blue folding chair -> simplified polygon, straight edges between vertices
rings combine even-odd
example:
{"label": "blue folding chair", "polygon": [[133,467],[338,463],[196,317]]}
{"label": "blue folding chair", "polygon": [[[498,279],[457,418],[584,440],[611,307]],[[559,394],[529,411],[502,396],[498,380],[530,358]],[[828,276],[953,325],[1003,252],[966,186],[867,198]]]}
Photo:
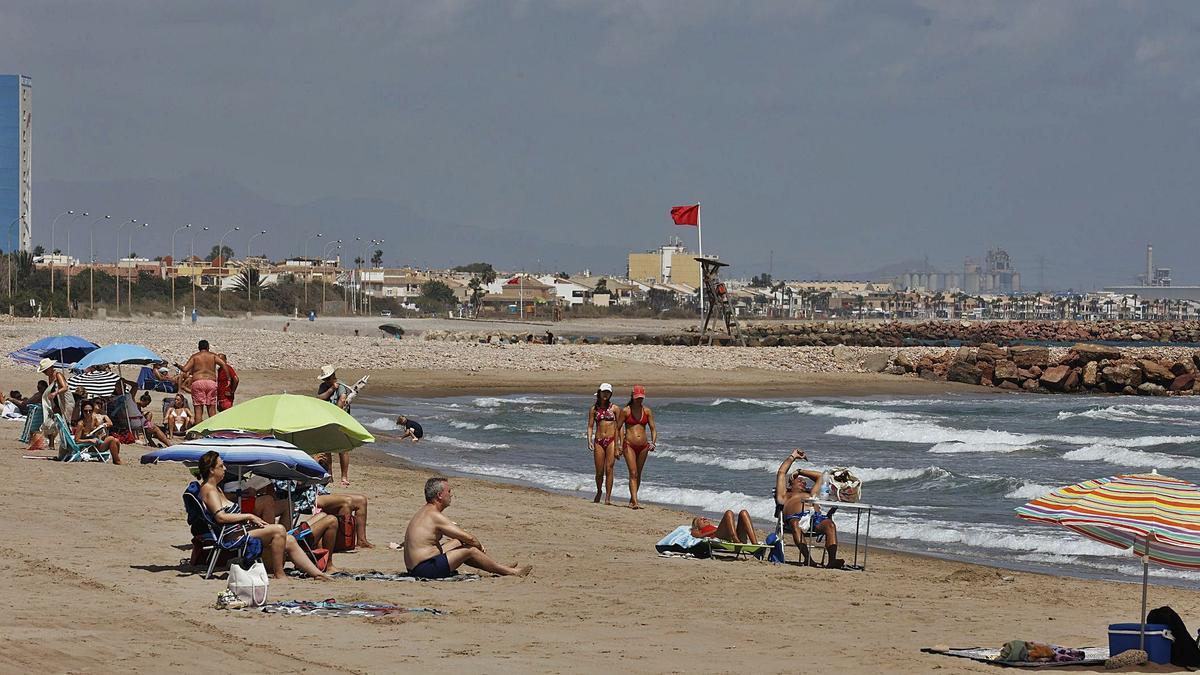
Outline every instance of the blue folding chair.
{"label": "blue folding chair", "polygon": [[25,425],[19,439],[21,443],[27,444],[31,442],[34,434],[38,432],[44,421],[44,407],[40,404],[29,406],[28,415],[27,414]]}
{"label": "blue folding chair", "polygon": [[200,484],[193,480],[182,495],[187,517],[187,521],[194,537],[198,537],[202,540],[204,549],[211,551],[204,579],[211,578],[222,550],[237,551],[239,557],[244,560],[255,559],[261,556],[262,546],[259,540],[249,536],[249,528],[243,523],[221,525],[217,523],[200,498]]}
{"label": "blue folding chair", "polygon": [[64,449],[61,453],[64,462],[88,461],[101,461],[112,462],[111,453],[100,446],[95,442],[80,442],[75,439],[69,426],[61,414],[55,414],[55,421],[59,431],[60,447]]}

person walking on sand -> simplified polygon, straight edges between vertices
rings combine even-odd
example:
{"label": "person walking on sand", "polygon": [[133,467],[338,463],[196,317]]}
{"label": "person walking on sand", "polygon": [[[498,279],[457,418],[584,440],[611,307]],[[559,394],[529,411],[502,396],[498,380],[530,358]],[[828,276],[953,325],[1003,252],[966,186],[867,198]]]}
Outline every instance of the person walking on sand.
{"label": "person walking on sand", "polygon": [[617,427],[622,433],[625,460],[629,471],[630,509],[641,509],[637,496],[643,470],[648,454],[656,448],[657,432],[652,410],[644,406],[645,388],[641,385],[635,385],[628,405],[621,411]]}
{"label": "person walking on sand", "polygon": [[610,383],[602,383],[596,393],[595,403],[590,407],[587,418],[587,445],[594,455],[595,475],[597,489],[593,503],[600,503],[602,487],[605,492],[605,504],[612,505],[611,496],[613,484],[613,472],[616,458],[621,449],[621,440],[617,433],[620,408],[611,402],[613,389]]}
{"label": "person walking on sand", "polygon": [[212,353],[208,340],[199,340],[198,351],[191,356],[181,369],[183,374],[190,378],[196,424],[203,421],[206,415],[201,411],[206,411],[208,416],[216,415],[217,409],[217,369],[229,367],[220,355]]}
{"label": "person walking on sand", "polygon": [[[439,476],[428,479],[424,487],[426,504],[419,509],[407,526],[404,542],[404,560],[407,570],[415,577],[429,579],[447,578],[454,575],[456,570],[464,564],[498,575],[527,576],[532,569],[531,565],[521,566],[515,563],[509,566],[498,563],[489,556],[478,539],[459,527],[443,513],[451,505],[453,496],[448,479]],[[460,546],[447,550],[442,545],[442,538],[454,539],[460,542]]]}
{"label": "person walking on sand", "polygon": [[[351,388],[339,382],[336,373],[336,368],[332,365],[328,364],[323,366],[319,375],[320,384],[318,388],[317,398],[327,401],[349,412],[350,406],[349,396],[351,392]],[[343,488],[351,485],[348,475],[349,461],[349,451],[343,451],[338,453],[340,472],[341,476],[340,481]]]}

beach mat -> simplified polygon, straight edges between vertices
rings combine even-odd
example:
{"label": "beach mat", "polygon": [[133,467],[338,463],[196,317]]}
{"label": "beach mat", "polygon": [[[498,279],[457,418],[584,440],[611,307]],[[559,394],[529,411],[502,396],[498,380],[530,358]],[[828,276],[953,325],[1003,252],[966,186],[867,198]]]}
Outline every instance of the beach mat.
{"label": "beach mat", "polygon": [[[419,578],[407,573],[387,573],[372,570],[365,572],[349,572],[341,571],[333,573],[331,577],[338,580],[359,581],[419,582],[444,582],[477,581],[481,579],[480,575],[471,573],[463,573],[440,579],[431,579]],[[302,571],[291,568],[286,571],[289,576],[300,578],[308,578]]]}
{"label": "beach mat", "polygon": [[444,614],[441,610],[425,607],[402,607],[384,603],[360,602],[340,603],[333,599],[329,599],[322,601],[291,600],[269,603],[261,606],[243,608],[238,611],[260,611],[264,613],[303,616],[345,617],[349,616],[366,617],[376,617],[399,613],[425,613],[437,616]]}
{"label": "beach mat", "polygon": [[1088,647],[1082,648],[1085,654],[1085,659],[1081,661],[1069,662],[1009,662],[996,660],[1002,651],[998,648],[986,648],[975,647],[971,648],[956,648],[946,649],[924,648],[920,651],[927,653],[969,659],[1002,667],[1033,668],[1058,668],[1080,666],[1103,666],[1105,662],[1110,656],[1108,647]]}

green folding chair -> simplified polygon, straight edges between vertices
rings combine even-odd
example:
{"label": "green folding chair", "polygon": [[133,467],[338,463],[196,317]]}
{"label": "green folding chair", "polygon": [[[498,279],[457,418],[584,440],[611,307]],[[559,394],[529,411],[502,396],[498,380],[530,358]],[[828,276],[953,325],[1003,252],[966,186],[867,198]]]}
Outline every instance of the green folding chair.
{"label": "green folding chair", "polygon": [[101,461],[112,462],[111,453],[100,447],[94,442],[85,442],[81,443],[74,438],[70,428],[61,414],[55,414],[55,421],[59,430],[59,439],[63,457],[62,461],[68,462],[85,461]]}

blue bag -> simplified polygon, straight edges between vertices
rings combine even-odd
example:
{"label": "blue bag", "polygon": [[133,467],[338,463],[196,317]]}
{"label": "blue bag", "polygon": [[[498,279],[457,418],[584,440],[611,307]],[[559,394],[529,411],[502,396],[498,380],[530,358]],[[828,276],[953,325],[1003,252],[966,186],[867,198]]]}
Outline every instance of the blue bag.
{"label": "blue bag", "polygon": [[784,563],[785,560],[782,541],[779,537],[777,533],[770,533],[764,543],[772,547],[768,557],[768,561],[774,563]]}

